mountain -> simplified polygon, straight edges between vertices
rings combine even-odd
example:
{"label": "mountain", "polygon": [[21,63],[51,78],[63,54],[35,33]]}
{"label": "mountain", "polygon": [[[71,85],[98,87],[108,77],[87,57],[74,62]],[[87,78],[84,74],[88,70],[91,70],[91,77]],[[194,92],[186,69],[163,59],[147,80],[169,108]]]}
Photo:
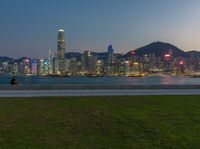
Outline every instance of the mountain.
{"label": "mountain", "polygon": [[27,57],[22,57],[15,60],[15,62],[20,63],[18,62],[22,62],[26,59],[31,59]]}
{"label": "mountain", "polygon": [[[169,50],[172,50],[174,58],[175,57],[188,57],[188,53],[183,51],[184,50],[182,50],[171,44],[162,42],[154,42],[146,46],[139,48],[135,50],[136,55],[141,56],[147,54],[153,53],[158,57],[162,57],[164,54],[169,52]],[[130,52],[129,53],[130,55]]]}
{"label": "mountain", "polygon": [[107,58],[107,52],[93,52],[92,54],[97,56],[97,59],[106,60]]}
{"label": "mountain", "polygon": [[200,51],[188,51],[187,53],[188,55],[192,55],[196,57],[196,56],[200,56]]}
{"label": "mountain", "polygon": [[70,58],[76,57],[78,61],[80,61],[82,56],[82,54],[77,52],[70,52],[65,54],[65,58],[71,59]]}
{"label": "mountain", "polygon": [[1,62],[5,61],[12,62],[14,61],[14,59],[4,56],[0,56],[0,60]]}

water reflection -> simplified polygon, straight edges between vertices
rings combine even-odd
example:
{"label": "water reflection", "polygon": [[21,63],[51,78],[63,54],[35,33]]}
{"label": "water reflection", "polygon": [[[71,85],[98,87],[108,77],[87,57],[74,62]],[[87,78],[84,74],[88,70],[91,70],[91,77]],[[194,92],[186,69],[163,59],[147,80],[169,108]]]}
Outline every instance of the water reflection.
{"label": "water reflection", "polygon": [[177,85],[184,85],[186,82],[186,77],[181,77],[183,76],[179,77],[165,76],[166,77],[161,77],[161,78],[160,82],[164,85],[172,85],[170,84]]}

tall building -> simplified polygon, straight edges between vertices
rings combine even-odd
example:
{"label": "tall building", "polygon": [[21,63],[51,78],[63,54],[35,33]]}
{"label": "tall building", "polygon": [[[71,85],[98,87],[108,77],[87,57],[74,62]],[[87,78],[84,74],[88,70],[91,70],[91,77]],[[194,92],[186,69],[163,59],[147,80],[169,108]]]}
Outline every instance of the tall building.
{"label": "tall building", "polygon": [[24,67],[23,71],[24,69],[24,74],[26,75],[30,74],[30,59],[27,58],[23,60],[23,65]]}
{"label": "tall building", "polygon": [[173,71],[173,53],[171,49],[169,49],[167,53],[164,54],[164,66],[163,70],[164,68],[164,73],[169,74],[171,74]]}
{"label": "tall building", "polygon": [[53,69],[54,71],[53,64],[53,53],[50,49],[48,55],[48,63],[49,61],[48,66],[48,72],[49,70],[48,74],[51,75],[53,74]]}
{"label": "tall building", "polygon": [[77,58],[75,57],[71,57],[69,61],[69,71],[71,75],[76,75],[78,71],[77,66]]}
{"label": "tall building", "polygon": [[114,50],[112,46],[113,45],[109,45],[107,49],[107,60],[106,71],[107,75],[113,75],[114,73]]}
{"label": "tall building", "polygon": [[63,29],[59,29],[58,31],[57,44],[57,71],[56,73],[61,75],[65,74],[65,40],[64,31]]}
{"label": "tall building", "polygon": [[96,69],[96,56],[92,55],[93,54],[89,51],[85,51],[83,54],[83,70],[84,74],[95,74],[96,72],[95,73]]}
{"label": "tall building", "polygon": [[19,73],[18,69],[19,71],[18,63],[15,62],[13,65],[13,74],[16,75]]}
{"label": "tall building", "polygon": [[34,59],[32,60],[31,61],[31,74],[36,75],[37,75],[37,61],[38,60]]}
{"label": "tall building", "polygon": [[108,52],[107,50],[108,54],[107,57],[108,65],[111,65],[113,63],[114,59],[114,50],[111,44],[110,46],[109,44],[108,48]]}
{"label": "tall building", "polygon": [[40,59],[39,73],[41,75],[48,75],[49,72],[48,68],[49,70],[49,63],[48,59]]}
{"label": "tall building", "polygon": [[2,72],[6,74],[7,72],[8,74],[8,69],[9,71],[8,66],[9,65],[8,61],[4,61],[3,63],[2,61]]}

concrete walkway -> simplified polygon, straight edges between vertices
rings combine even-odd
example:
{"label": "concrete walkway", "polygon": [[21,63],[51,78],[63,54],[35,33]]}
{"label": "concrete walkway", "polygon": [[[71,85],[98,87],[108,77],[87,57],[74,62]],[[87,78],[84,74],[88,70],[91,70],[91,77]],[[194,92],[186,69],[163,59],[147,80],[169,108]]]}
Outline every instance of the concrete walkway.
{"label": "concrete walkway", "polygon": [[68,90],[0,90],[0,97],[36,97],[55,96],[127,96],[146,95],[200,95],[200,89],[83,89],[72,90],[66,89]]}

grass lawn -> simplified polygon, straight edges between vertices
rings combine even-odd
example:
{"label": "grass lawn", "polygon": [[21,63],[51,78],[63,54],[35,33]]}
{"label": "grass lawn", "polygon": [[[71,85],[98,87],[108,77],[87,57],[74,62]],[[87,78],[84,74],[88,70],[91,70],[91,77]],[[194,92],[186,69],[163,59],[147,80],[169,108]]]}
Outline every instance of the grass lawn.
{"label": "grass lawn", "polygon": [[8,148],[11,149],[27,149],[31,148],[36,149],[42,148],[46,149],[69,148],[89,148],[93,149],[104,148],[135,148],[133,149],[167,148],[171,149],[178,148],[185,148],[200,149],[200,96],[126,96],[124,97],[60,97],[26,98],[0,98],[0,149]]}

